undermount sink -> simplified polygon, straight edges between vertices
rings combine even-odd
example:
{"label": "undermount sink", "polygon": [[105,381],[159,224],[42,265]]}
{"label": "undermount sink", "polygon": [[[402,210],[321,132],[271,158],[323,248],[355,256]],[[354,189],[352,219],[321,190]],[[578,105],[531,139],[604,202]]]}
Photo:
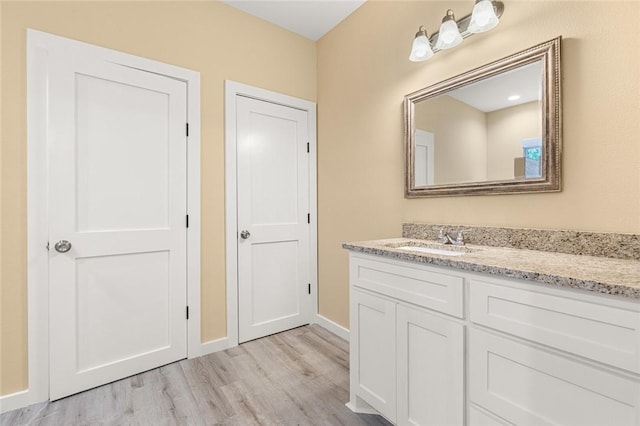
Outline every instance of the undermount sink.
{"label": "undermount sink", "polygon": [[433,248],[428,247],[412,246],[403,246],[395,248],[402,250],[415,251],[432,254],[450,256],[459,256],[465,254],[465,252],[448,250]]}
{"label": "undermount sink", "polygon": [[470,248],[465,246],[447,245],[437,243],[417,241],[403,241],[397,242],[386,244],[387,247],[398,250],[418,252],[422,253],[446,256],[458,256],[477,251],[477,248]]}

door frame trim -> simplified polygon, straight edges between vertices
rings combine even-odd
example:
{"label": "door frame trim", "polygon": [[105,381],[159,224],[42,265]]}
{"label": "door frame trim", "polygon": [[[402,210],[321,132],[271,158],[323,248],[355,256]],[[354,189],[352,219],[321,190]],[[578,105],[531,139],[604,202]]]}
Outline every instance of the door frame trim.
{"label": "door frame trim", "polygon": [[225,199],[226,289],[227,331],[228,347],[238,346],[238,274],[237,207],[237,177],[236,100],[238,95],[302,110],[308,112],[309,152],[309,208],[311,216],[309,246],[309,267],[311,286],[312,310],[309,314],[309,323],[314,323],[317,312],[318,289],[317,282],[318,261],[317,252],[317,164],[316,103],[225,79]]}
{"label": "door frame trim", "polygon": [[187,150],[187,211],[189,215],[189,227],[187,231],[187,302],[190,307],[190,318],[187,324],[187,357],[192,358],[201,355],[203,351],[200,334],[201,325],[200,304],[200,240],[201,236],[200,181],[200,72],[183,68],[27,28],[27,205],[28,209],[27,226],[27,252],[28,260],[27,275],[28,389],[14,394],[19,399],[3,401],[2,411],[49,400],[49,306],[48,257],[46,247],[48,240],[48,172],[46,119],[47,73],[47,56],[59,50],[73,51],[80,55],[162,75],[185,82],[187,87],[187,117],[189,124],[189,132]]}

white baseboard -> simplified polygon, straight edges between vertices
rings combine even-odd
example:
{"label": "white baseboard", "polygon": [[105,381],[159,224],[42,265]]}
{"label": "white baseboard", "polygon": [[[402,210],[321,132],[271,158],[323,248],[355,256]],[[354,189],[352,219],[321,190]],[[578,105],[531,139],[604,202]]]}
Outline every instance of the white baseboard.
{"label": "white baseboard", "polygon": [[0,396],[0,413],[4,413],[10,411],[28,406],[33,403],[30,399],[29,389],[25,390],[6,395]]}
{"label": "white baseboard", "polygon": [[348,342],[350,339],[350,333],[348,329],[334,322],[319,314],[317,314],[314,323],[324,328],[340,337]]}
{"label": "white baseboard", "polygon": [[228,337],[224,337],[222,338],[202,343],[199,356],[202,356],[217,352],[228,349],[234,346]]}

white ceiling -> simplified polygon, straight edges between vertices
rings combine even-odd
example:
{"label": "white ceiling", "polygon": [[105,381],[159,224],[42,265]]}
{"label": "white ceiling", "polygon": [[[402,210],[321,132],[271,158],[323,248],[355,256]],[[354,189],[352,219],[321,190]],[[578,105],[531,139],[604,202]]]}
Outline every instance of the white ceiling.
{"label": "white ceiling", "polygon": [[242,0],[220,0],[224,3],[298,34],[315,41],[320,38],[363,4],[365,0]]}
{"label": "white ceiling", "polygon": [[[451,91],[448,95],[477,109],[484,112],[489,112],[530,102],[540,100],[542,87],[542,62],[538,61],[533,63],[482,81]],[[517,94],[521,98],[515,101],[509,101],[508,97]]]}

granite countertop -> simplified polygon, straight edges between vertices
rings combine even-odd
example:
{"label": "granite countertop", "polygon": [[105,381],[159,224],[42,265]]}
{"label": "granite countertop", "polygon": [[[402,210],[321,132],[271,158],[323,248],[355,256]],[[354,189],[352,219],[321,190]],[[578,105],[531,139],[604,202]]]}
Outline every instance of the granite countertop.
{"label": "granite countertop", "polygon": [[[510,248],[468,245],[463,247],[447,246],[431,241],[403,238],[344,243],[341,247],[355,252],[414,262],[531,281],[557,286],[573,288],[636,299],[640,299],[640,260],[619,259]],[[433,247],[466,252],[460,256],[440,255],[396,248],[408,245]]]}

